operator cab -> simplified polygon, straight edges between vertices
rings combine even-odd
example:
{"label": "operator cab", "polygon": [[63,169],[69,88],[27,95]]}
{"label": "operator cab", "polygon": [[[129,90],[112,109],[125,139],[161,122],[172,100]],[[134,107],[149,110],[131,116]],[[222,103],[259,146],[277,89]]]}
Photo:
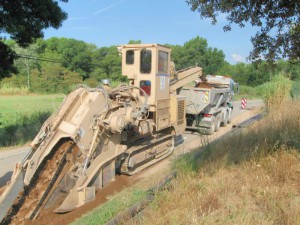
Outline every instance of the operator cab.
{"label": "operator cab", "polygon": [[[131,86],[139,87],[141,89],[133,89],[132,92],[137,98],[141,98],[143,100],[147,100],[147,104],[149,105],[149,114],[148,119],[152,119],[155,124],[155,130],[158,131],[173,126],[177,129],[185,129],[185,124],[181,121],[185,121],[184,113],[185,98],[176,96],[170,96],[170,59],[171,49],[165,46],[157,44],[130,44],[121,46],[122,56],[122,75],[128,77]],[[178,115],[176,115],[180,112],[184,112]]]}
{"label": "operator cab", "polygon": [[158,100],[169,99],[169,93],[170,71],[169,64],[170,66],[170,55],[171,49],[165,46],[157,44],[129,44],[121,46],[122,54],[122,72],[123,76],[127,76],[130,81],[130,85],[139,87],[142,89],[141,91],[135,90],[135,93],[142,97],[146,95],[148,96],[148,103],[150,106],[150,111],[154,111],[155,106]]}

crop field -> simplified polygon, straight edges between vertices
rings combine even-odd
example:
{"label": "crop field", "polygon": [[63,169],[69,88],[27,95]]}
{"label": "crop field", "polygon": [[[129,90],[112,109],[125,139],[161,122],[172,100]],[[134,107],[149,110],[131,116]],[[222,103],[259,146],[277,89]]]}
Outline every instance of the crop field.
{"label": "crop field", "polygon": [[29,95],[27,96],[0,96],[0,121],[1,127],[5,127],[16,123],[18,120],[24,116],[29,116],[37,112],[54,112],[60,105],[63,100],[64,96],[62,95]]}

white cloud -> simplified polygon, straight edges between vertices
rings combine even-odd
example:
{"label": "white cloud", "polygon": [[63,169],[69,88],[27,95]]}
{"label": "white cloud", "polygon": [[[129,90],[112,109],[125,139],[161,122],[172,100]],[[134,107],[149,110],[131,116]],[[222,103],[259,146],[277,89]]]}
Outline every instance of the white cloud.
{"label": "white cloud", "polygon": [[112,4],[104,8],[100,9],[96,12],[95,11],[94,15],[102,14],[101,13],[106,11],[117,6],[123,2],[121,1],[119,2],[118,2],[114,4]]}
{"label": "white cloud", "polygon": [[245,62],[245,57],[242,56],[238,54],[234,53],[232,53],[231,56],[233,61],[236,62]]}

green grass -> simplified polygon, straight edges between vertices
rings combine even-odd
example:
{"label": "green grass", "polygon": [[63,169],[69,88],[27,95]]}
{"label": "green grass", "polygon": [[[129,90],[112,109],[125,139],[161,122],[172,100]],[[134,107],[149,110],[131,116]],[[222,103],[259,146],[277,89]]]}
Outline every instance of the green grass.
{"label": "green grass", "polygon": [[29,116],[25,116],[25,115],[19,118],[14,124],[8,125],[4,127],[0,127],[0,147],[6,147],[24,144],[29,141],[33,140],[35,136],[36,136],[44,122],[50,117],[51,113],[49,112],[35,112]]}
{"label": "green grass", "polygon": [[32,140],[36,135],[40,129],[45,120],[59,107],[64,98],[64,95],[33,95],[19,96],[15,95],[11,96],[0,96],[0,147],[7,147],[11,146],[20,145]]}
{"label": "green grass", "polygon": [[24,116],[29,116],[36,112],[54,112],[59,106],[63,100],[64,96],[62,95],[29,95],[25,96],[0,96],[0,127],[4,127],[15,124],[18,120]]}
{"label": "green grass", "polygon": [[116,215],[131,206],[145,198],[148,193],[147,191],[139,189],[125,189],[125,190],[112,197],[111,198],[108,202],[96,208],[90,212],[84,215],[80,218],[75,220],[71,225],[83,225],[87,224],[92,225],[97,225],[104,224],[115,217]]}

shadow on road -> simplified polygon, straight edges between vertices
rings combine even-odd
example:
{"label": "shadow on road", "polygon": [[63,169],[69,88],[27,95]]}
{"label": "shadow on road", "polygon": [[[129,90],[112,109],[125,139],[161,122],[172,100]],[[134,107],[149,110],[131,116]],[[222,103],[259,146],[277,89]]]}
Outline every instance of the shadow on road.
{"label": "shadow on road", "polygon": [[0,147],[4,147],[23,144],[24,143],[33,139],[39,131],[42,125],[51,114],[50,112],[36,112],[29,116],[25,115],[22,116],[13,124],[8,125],[4,127],[1,127],[1,116],[0,119]]}
{"label": "shadow on road", "polygon": [[8,172],[3,176],[0,178],[0,188],[6,185],[7,183],[11,178],[13,171],[10,171]]}

